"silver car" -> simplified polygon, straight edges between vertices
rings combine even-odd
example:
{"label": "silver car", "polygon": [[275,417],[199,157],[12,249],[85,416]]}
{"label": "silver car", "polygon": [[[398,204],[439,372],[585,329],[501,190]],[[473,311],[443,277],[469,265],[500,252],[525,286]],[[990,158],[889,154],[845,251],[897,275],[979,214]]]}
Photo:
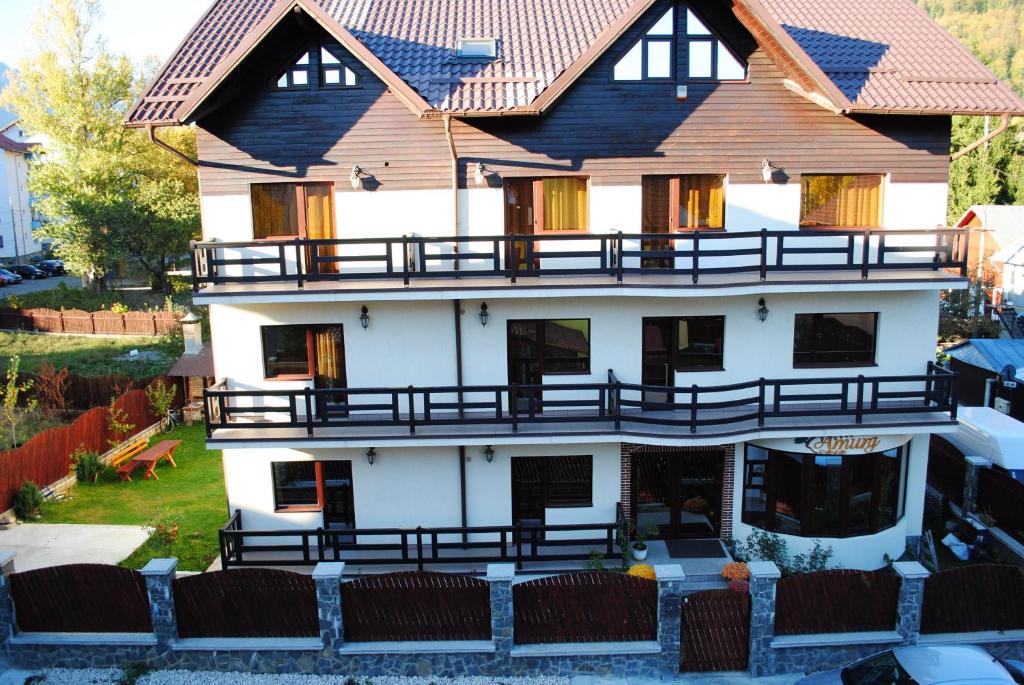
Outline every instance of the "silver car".
{"label": "silver car", "polygon": [[798,681],[796,685],[1024,685],[1024,662],[997,659],[978,646],[937,646],[901,647],[873,655],[842,668],[809,676]]}

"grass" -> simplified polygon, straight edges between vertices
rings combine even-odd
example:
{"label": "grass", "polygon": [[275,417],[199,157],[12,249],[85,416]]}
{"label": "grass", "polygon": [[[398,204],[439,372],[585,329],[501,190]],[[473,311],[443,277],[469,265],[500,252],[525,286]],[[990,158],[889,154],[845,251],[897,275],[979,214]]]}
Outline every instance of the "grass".
{"label": "grass", "polygon": [[[140,289],[120,290],[113,289],[100,292],[78,287],[70,287],[61,282],[56,288],[28,293],[10,294],[5,299],[1,293],[5,306],[20,308],[78,309],[86,311],[97,311],[103,309],[110,309],[115,305],[123,305],[133,310],[144,311],[156,309],[161,310],[168,306],[168,296],[144,288]],[[191,287],[180,287],[169,298],[175,306],[183,306],[189,304],[191,297]]]}
{"label": "grass", "polygon": [[185,571],[204,571],[219,554],[217,530],[227,521],[227,506],[219,451],[206,451],[204,426],[198,425],[179,428],[169,435],[159,435],[153,438],[154,443],[164,439],[180,439],[182,443],[175,452],[176,469],[162,461],[157,467],[158,480],[142,480],[142,471],[130,482],[120,482],[112,471],[107,471],[96,484],[79,484],[72,492],[70,497],[60,502],[46,502],[43,508],[42,523],[145,525],[152,526],[173,517],[180,528],[177,538],[167,550],[162,548],[159,540],[153,536],[119,565],[140,570],[150,559],[165,556],[168,552],[179,559],[179,569]]}
{"label": "grass", "polygon": [[[49,362],[59,369],[66,367],[72,372],[81,375],[94,375],[119,374],[139,378],[166,373],[174,363],[175,355],[169,342],[155,338],[87,336],[72,336],[56,334],[39,334],[0,331],[0,373],[6,372],[8,358],[18,354],[21,358],[21,371],[36,373],[43,362]],[[140,356],[138,360],[116,359],[132,350],[139,350]],[[143,352],[160,354],[153,358]]]}

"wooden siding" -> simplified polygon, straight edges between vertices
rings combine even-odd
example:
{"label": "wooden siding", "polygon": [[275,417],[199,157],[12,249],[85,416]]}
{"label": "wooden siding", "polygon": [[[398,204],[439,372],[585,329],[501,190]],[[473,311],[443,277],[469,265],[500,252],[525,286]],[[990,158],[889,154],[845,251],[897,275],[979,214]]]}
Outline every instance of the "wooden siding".
{"label": "wooden siding", "polygon": [[[784,75],[729,12],[720,10],[707,19],[749,63],[749,83],[690,83],[687,101],[676,101],[675,84],[612,83],[611,66],[667,5],[662,1],[599,60],[543,117],[473,118],[454,122],[453,129],[462,164],[464,187],[466,168],[479,161],[502,176],[586,173],[596,185],[639,185],[642,173],[728,173],[732,183],[761,183],[761,160],[768,157],[794,183],[801,173],[890,173],[894,182],[947,182],[950,118],[874,115],[846,117],[833,114],[783,88]],[[441,120],[417,118],[371,73],[351,56],[347,61],[364,82],[359,90],[270,91],[265,85],[276,69],[287,64],[285,44],[293,50],[302,35],[323,34],[318,26],[282,25],[239,71],[250,76],[244,84],[238,77],[221,88],[238,92],[229,103],[198,121],[202,192],[206,194],[246,194],[249,183],[303,178],[334,181],[339,190],[350,192],[347,178],[353,165],[360,166],[379,190],[449,188],[450,162]],[[686,70],[682,48],[676,68]]]}

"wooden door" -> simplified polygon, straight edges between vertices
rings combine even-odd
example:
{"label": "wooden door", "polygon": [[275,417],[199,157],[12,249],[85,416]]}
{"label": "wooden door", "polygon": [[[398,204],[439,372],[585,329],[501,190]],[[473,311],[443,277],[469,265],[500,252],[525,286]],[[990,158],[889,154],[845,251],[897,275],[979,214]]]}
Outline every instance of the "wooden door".
{"label": "wooden door", "polygon": [[[535,189],[536,183],[534,179],[513,178],[504,180],[505,196],[505,235],[534,235],[538,209],[535,203]],[[506,252],[506,265],[510,269],[514,261],[517,271],[527,271],[529,267],[526,257],[527,251],[527,243],[519,240],[513,249],[511,244]],[[539,269],[539,259],[535,259],[533,266]]]}

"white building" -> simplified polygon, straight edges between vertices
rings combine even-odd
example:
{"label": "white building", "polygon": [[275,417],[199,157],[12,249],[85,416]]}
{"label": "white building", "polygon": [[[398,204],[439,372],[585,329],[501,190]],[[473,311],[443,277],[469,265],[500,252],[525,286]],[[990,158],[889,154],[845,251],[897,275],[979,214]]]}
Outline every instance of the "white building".
{"label": "white building", "polygon": [[[956,429],[953,376],[933,366],[940,289],[964,286],[964,231],[943,229],[951,113],[1023,112],[1024,104],[921,13],[900,10],[901,24],[866,15],[837,19],[813,2],[792,18],[785,3],[768,2],[770,15],[662,0],[545,3],[545,25],[566,29],[538,33],[526,5],[483,2],[478,10],[411,22],[407,3],[296,0],[259,9],[244,0],[219,0],[128,117],[129,126],[198,125],[204,241],[195,248],[196,302],[209,305],[219,385],[207,392],[210,446],[221,448],[235,535],[225,536],[224,560],[230,564],[339,555],[353,564],[430,554],[496,559],[521,552],[556,564],[609,550],[618,519],[657,525],[658,555],[687,555],[688,539],[746,538],[755,528],[781,534],[794,555],[822,540],[844,567],[877,568],[920,536],[929,435]],[[849,36],[842,75],[813,39],[825,31]],[[942,40],[948,58],[938,74],[921,41]],[[869,40],[887,44],[884,55],[852,48]],[[893,63],[929,81],[901,80]]]}
{"label": "white building", "polygon": [[32,197],[28,189],[28,164],[34,145],[24,140],[14,122],[0,132],[0,152],[4,158],[0,171],[0,259],[14,263],[26,261],[30,257],[39,255],[44,247],[35,239],[34,230],[42,225],[33,208]]}

